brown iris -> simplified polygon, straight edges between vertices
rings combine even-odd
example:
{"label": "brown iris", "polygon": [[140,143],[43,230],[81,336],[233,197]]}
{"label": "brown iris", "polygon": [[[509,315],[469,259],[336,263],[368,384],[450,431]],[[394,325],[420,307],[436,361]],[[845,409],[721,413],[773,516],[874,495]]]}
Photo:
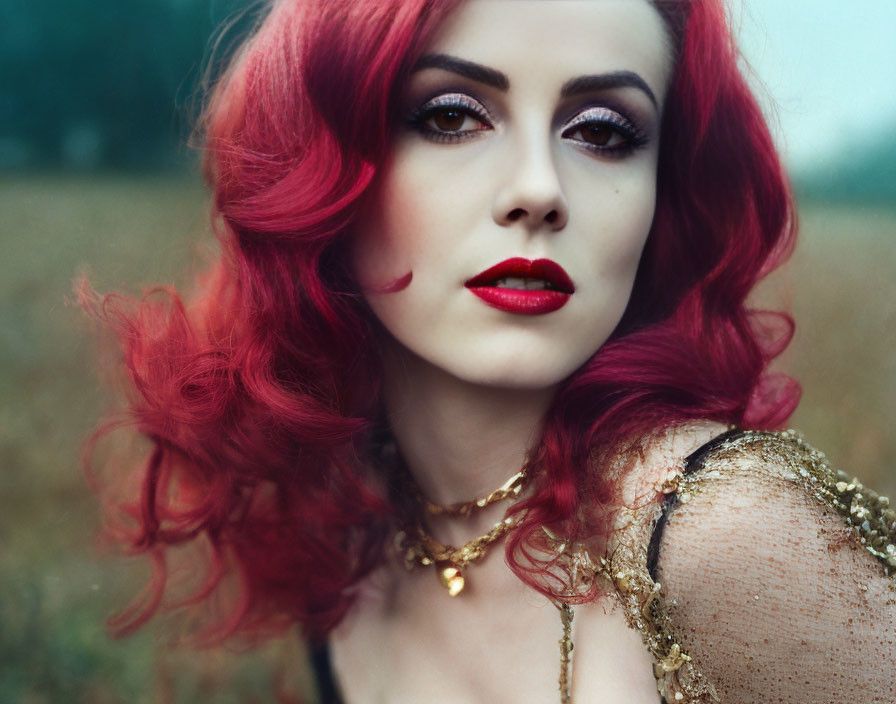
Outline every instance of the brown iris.
{"label": "brown iris", "polygon": [[433,115],[433,122],[438,129],[445,131],[457,131],[462,127],[467,114],[460,110],[454,109],[444,109],[437,112]]}
{"label": "brown iris", "polygon": [[599,146],[607,146],[611,140],[614,134],[613,128],[604,125],[594,127],[584,126],[580,128],[583,141]]}

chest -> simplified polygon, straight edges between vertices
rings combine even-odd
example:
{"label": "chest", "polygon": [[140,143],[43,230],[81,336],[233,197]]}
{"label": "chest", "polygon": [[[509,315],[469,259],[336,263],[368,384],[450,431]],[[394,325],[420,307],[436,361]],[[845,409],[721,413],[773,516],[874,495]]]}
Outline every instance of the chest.
{"label": "chest", "polygon": [[[558,608],[539,595],[528,589],[492,598],[480,594],[463,601],[438,592],[439,601],[417,600],[388,609],[364,608],[364,603],[331,638],[333,670],[346,704],[400,704],[424,701],[439,704],[462,701],[474,704],[543,704],[561,701],[559,686],[562,627]],[[659,704],[653,672],[653,661],[639,634],[628,626],[617,599],[610,597],[575,608],[570,688],[574,702],[601,702],[605,704]]]}

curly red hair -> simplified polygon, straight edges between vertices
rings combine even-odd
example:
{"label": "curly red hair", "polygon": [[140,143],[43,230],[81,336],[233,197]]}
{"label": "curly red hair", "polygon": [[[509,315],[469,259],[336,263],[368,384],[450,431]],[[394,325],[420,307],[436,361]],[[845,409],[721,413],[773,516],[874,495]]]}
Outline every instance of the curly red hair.
{"label": "curly red hair", "polygon": [[[212,548],[207,575],[188,602],[206,602],[230,574],[239,586],[223,616],[209,624],[208,638],[273,631],[298,623],[310,637],[325,637],[352,605],[352,587],[382,561],[397,510],[370,460],[373,433],[382,423],[375,325],[347,266],[346,241],[360,202],[389,149],[394,100],[425,44],[458,2],[430,0],[280,1],[275,3],[214,88],[204,118],[205,172],[214,194],[214,220],[221,243],[221,256],[188,305],[171,291],[163,303],[149,297],[131,305],[109,296],[95,306],[118,333],[131,388],[129,409],[109,427],[129,424],[151,441],[149,458],[135,469],[140,481],[139,499],[126,504],[115,535],[134,551],[152,554],[156,570],[148,595],[123,614],[116,625],[123,632],[140,625],[158,609],[168,584],[164,555],[171,546],[202,539]],[[657,188],[657,211],[627,312],[612,338],[559,390],[532,458],[544,471],[531,496],[515,508],[527,512],[506,543],[511,565],[525,582],[550,595],[555,587],[528,548],[543,525],[558,525],[577,537],[600,534],[607,526],[579,521],[581,501],[613,504],[614,479],[598,469],[602,461],[634,440],[697,418],[755,427],[781,425],[796,404],[798,388],[767,375],[767,365],[788,343],[793,328],[787,316],[763,317],[747,308],[745,299],[758,280],[787,257],[794,237],[790,192],[762,114],[737,67],[737,54],[720,0],[655,0],[673,39],[676,65],[664,111]]]}

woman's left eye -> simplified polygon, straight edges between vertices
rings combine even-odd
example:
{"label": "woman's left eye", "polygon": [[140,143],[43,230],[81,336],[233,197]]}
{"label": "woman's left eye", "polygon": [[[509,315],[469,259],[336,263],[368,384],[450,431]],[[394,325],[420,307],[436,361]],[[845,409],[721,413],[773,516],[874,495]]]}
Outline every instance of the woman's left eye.
{"label": "woman's left eye", "polygon": [[624,156],[647,143],[647,135],[632,122],[614,110],[607,108],[591,108],[577,115],[563,128],[562,137],[580,143],[586,148],[606,156]]}

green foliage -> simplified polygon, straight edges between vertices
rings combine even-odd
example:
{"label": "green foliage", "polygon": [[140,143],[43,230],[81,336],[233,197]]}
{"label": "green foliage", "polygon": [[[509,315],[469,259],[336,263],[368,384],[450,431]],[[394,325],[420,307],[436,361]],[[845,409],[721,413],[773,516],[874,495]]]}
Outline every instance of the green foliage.
{"label": "green foliage", "polygon": [[35,573],[30,575],[6,575],[0,582],[0,593],[4,597],[0,609],[0,701],[92,702],[147,701],[139,695],[152,683],[145,662],[152,659],[151,640],[144,636],[117,647],[107,640],[103,632],[104,608],[97,599],[78,598],[76,588],[54,584],[43,575]]}

